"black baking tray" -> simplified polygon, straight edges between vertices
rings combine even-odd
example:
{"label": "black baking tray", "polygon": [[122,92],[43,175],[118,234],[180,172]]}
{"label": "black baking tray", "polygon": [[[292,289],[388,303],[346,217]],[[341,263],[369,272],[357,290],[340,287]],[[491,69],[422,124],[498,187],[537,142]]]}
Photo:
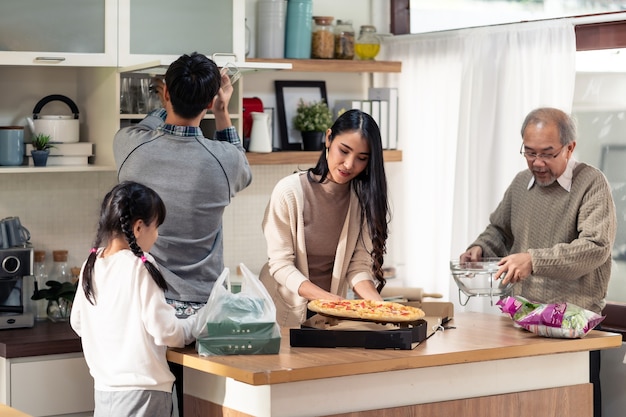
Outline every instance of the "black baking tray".
{"label": "black baking tray", "polygon": [[295,347],[316,347],[325,348],[348,347],[357,347],[369,349],[388,349],[411,350],[427,338],[427,322],[421,319],[402,326],[387,330],[334,330],[330,328],[320,328],[303,325],[299,328],[290,328],[290,346]]}

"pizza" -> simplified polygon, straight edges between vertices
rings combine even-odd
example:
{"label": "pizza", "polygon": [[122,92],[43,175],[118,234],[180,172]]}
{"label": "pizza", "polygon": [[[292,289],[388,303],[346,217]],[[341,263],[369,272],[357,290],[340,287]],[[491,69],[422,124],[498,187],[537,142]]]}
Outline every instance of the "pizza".
{"label": "pizza", "polygon": [[311,311],[325,315],[336,317],[351,319],[357,319],[381,322],[411,322],[420,319],[426,315],[421,309],[394,302],[367,300],[345,300],[335,301],[329,300],[317,299],[309,302],[308,307]]}

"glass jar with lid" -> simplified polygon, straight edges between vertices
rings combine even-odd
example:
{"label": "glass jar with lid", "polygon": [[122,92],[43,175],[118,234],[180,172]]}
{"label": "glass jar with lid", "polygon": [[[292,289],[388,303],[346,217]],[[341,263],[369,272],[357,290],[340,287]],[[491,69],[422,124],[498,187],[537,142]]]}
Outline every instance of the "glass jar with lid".
{"label": "glass jar with lid", "polygon": [[378,54],[380,50],[380,39],[376,32],[376,28],[371,25],[364,25],[360,27],[360,33],[355,45],[355,52],[359,59],[364,60],[373,60]]}
{"label": "glass jar with lid", "polygon": [[50,276],[51,279],[57,281],[61,283],[66,282],[70,282],[70,272],[67,264],[68,258],[68,250],[54,250],[53,253],[53,267]]}
{"label": "glass jar with lid", "polygon": [[314,25],[312,29],[312,40],[311,57],[319,59],[331,59],[334,55],[334,33],[332,25],[333,17],[325,16],[314,16]]}
{"label": "glass jar with lid", "polygon": [[355,32],[351,20],[339,20],[338,18],[334,31],[335,35],[335,39],[334,44],[335,46],[334,59],[354,59]]}
{"label": "glass jar with lid", "polygon": [[[36,290],[44,289],[48,280],[48,275],[45,260],[45,251],[41,250],[34,250],[34,271]],[[47,320],[47,315],[46,309],[47,307],[47,302],[45,299],[35,300],[36,312],[36,320]]]}

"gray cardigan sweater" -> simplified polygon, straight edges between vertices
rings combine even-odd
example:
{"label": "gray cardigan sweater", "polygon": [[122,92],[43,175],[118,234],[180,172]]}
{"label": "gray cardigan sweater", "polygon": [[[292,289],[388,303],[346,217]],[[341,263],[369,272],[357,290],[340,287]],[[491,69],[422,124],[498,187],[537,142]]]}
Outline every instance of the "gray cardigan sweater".
{"label": "gray cardigan sweater", "polygon": [[490,224],[471,246],[480,245],[485,257],[527,252],[531,255],[533,272],[531,276],[514,286],[514,293],[539,303],[569,302],[599,314],[604,307],[612,261],[611,254],[616,232],[616,214],[609,184],[600,170],[580,162],[574,169],[570,193],[556,182],[546,187],[535,185],[528,187],[532,174],[528,169],[518,173],[504,195],[503,199],[490,217]]}

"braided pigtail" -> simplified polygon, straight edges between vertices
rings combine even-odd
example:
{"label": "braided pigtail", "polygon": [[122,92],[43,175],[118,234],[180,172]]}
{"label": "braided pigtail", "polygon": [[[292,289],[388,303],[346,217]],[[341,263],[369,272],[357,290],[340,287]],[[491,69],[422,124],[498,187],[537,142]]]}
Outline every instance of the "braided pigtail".
{"label": "braided pigtail", "polygon": [[129,216],[121,216],[120,221],[121,229],[125,236],[131,250],[135,256],[139,257],[142,261],[157,285],[164,290],[167,290],[167,284],[158,268],[146,258],[143,251],[136,242],[136,238],[133,231]]}
{"label": "braided pigtail", "polygon": [[93,246],[83,268],[82,277],[82,287],[87,300],[93,305],[95,305],[95,296],[93,288],[93,274],[95,263],[97,257],[98,247],[111,236],[112,232],[117,229],[117,225],[112,225],[110,220],[112,212],[115,211],[112,201],[114,197],[114,192],[108,192],[101,205],[101,213],[98,224],[98,228],[96,238]]}

